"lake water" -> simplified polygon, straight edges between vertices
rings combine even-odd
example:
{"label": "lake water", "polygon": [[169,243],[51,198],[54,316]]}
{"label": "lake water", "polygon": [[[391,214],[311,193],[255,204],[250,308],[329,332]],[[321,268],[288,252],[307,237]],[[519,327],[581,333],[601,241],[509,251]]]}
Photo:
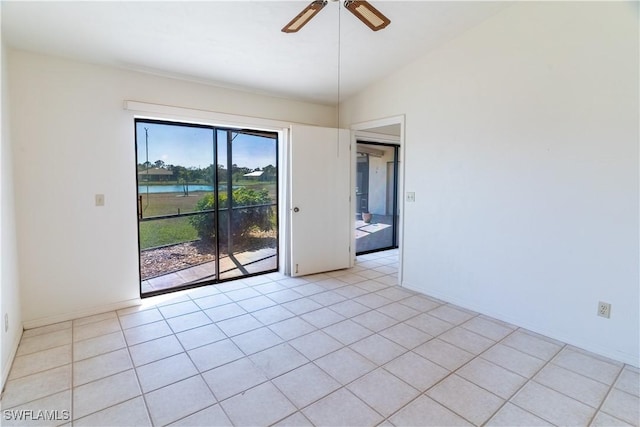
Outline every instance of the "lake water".
{"label": "lake water", "polygon": [[[140,194],[153,193],[183,193],[184,189],[184,185],[153,185],[147,186],[143,185],[138,187],[138,193]],[[213,192],[213,186],[209,185],[198,185],[194,184],[188,186],[189,192]],[[227,187],[220,187],[218,191],[225,191]]]}

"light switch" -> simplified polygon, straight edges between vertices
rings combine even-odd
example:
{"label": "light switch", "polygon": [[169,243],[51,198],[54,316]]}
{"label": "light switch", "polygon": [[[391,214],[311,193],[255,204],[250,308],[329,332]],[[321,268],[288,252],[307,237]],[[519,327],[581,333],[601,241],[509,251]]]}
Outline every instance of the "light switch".
{"label": "light switch", "polygon": [[104,206],[105,202],[105,199],[104,194],[96,194],[95,197],[95,206],[101,207],[99,206]]}
{"label": "light switch", "polygon": [[406,195],[406,201],[409,202],[415,202],[415,192],[407,192]]}

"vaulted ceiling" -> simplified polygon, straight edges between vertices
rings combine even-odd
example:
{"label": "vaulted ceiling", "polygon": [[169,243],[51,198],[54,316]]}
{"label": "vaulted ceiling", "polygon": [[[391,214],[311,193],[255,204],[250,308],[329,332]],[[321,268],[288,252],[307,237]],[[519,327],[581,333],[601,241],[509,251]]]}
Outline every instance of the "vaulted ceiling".
{"label": "vaulted ceiling", "polygon": [[88,62],[136,70],[283,97],[331,105],[350,96],[483,21],[508,5],[504,2],[422,1],[370,1],[392,21],[385,30],[373,32],[343,7],[340,1],[330,3],[298,33],[286,34],[279,30],[311,1],[237,1],[143,1],[71,2],[49,1],[42,2],[2,1],[2,34],[4,43],[13,48]]}

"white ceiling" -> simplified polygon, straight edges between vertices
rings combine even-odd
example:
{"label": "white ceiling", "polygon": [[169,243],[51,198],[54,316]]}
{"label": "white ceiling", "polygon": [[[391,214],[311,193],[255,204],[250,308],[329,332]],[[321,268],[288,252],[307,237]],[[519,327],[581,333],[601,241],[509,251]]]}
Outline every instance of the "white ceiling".
{"label": "white ceiling", "polygon": [[283,97],[327,104],[333,104],[352,95],[404,65],[481,22],[505,7],[507,2],[417,1],[370,0],[372,4],[390,18],[391,24],[384,30],[372,32],[338,2],[331,2],[298,33],[286,34],[279,30],[311,1],[183,1],[31,2],[2,0],[2,34],[4,42],[10,47],[90,62],[143,71]]}

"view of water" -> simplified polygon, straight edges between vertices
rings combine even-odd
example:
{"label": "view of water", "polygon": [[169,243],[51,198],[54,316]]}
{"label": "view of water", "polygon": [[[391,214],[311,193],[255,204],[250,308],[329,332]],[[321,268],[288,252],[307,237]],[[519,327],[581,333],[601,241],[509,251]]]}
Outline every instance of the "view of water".
{"label": "view of water", "polygon": [[[152,185],[146,186],[141,184],[138,188],[138,194],[155,193],[183,193],[184,189],[184,185]],[[188,186],[188,192],[213,192],[213,186],[207,185],[193,184]],[[220,186],[218,191],[225,191],[227,187]]]}

